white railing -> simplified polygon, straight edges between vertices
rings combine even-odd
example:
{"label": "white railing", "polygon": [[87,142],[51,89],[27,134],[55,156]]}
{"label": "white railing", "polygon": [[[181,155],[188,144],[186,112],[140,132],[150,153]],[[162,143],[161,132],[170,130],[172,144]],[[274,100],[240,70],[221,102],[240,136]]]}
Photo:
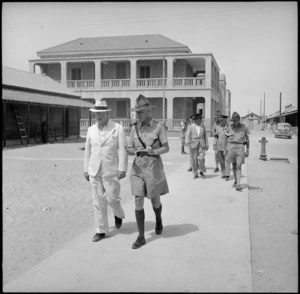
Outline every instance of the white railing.
{"label": "white railing", "polygon": [[[161,78],[159,79],[137,79],[137,87],[163,87],[163,79]],[[166,85],[166,78],[165,80],[165,87]]]}
{"label": "white railing", "polygon": [[67,83],[67,87],[70,88],[94,88],[94,80],[68,80]]}
{"label": "white railing", "polygon": [[173,78],[173,86],[176,87],[191,87],[189,86],[197,87],[199,86],[204,87],[205,85],[205,78],[201,77],[193,78],[193,77],[191,78]]}
{"label": "white railing", "polygon": [[[130,130],[130,119],[111,119],[111,120],[116,122],[122,125],[123,126],[125,131]],[[89,119],[80,119],[80,130],[82,131],[86,131],[88,129],[89,125]],[[95,124],[96,122],[95,118],[91,119],[91,125]]]}
{"label": "white railing", "polygon": [[129,87],[130,85],[130,79],[108,79],[106,80],[101,80],[101,87],[103,88],[107,88],[124,87]]}
{"label": "white railing", "polygon": [[[89,119],[80,119],[80,131],[84,131],[88,129],[89,125]],[[95,119],[91,119],[91,125],[95,124],[96,122],[96,120]]]}
{"label": "white railing", "polygon": [[181,130],[181,121],[185,120],[183,119],[173,119],[173,129],[176,130]]}

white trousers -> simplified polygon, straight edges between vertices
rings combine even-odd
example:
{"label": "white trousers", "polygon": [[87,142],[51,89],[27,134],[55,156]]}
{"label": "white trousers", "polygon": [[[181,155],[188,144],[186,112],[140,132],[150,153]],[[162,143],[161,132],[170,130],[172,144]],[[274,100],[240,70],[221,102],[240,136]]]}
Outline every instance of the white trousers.
{"label": "white trousers", "polygon": [[92,194],[94,210],[96,231],[98,233],[103,233],[107,234],[109,230],[108,221],[107,208],[107,204],[112,208],[115,215],[119,218],[125,218],[125,214],[123,209],[121,205],[120,190],[120,184],[118,178],[117,173],[112,175],[103,175],[100,167],[99,171],[95,177],[89,177],[90,182],[92,190]]}

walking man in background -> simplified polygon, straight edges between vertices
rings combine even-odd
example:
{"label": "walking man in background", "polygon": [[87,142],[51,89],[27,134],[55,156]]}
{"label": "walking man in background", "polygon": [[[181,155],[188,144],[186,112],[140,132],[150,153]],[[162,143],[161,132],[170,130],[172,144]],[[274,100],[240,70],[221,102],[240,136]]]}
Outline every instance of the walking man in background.
{"label": "walking man in background", "polygon": [[144,233],[144,223],[145,219],[144,204],[144,199],[147,198],[151,200],[154,212],[156,216],[156,224],[155,231],[158,235],[162,233],[163,227],[161,214],[162,210],[162,206],[160,196],[168,193],[169,191],[162,160],[160,155],[169,152],[169,148],[166,131],[163,124],[151,117],[151,106],[149,102],[142,94],[137,98],[135,108],[130,110],[137,112],[138,121],[131,130],[127,151],[129,155],[135,155],[130,175],[131,187],[132,195],[135,195],[135,212],[138,230],[139,234],[137,240],[133,243],[132,248],[137,249],[146,244]]}
{"label": "walking man in background", "polygon": [[226,147],[227,137],[225,134],[225,130],[228,128],[227,121],[228,116],[224,115],[220,115],[222,116],[219,116],[219,126],[218,124],[215,128],[214,142],[213,147],[217,156],[218,160],[220,164],[221,170],[222,175],[221,178],[229,178],[230,172],[230,165],[228,162],[227,157],[225,157],[225,153]]}
{"label": "walking man in background", "polygon": [[[237,112],[233,112],[231,122],[232,120],[232,125],[231,123],[225,132],[227,139],[227,144],[225,154],[228,158],[228,163],[232,163],[232,167],[235,181],[234,182],[233,187],[235,187],[237,191],[241,191],[242,189],[240,184],[241,174],[241,167],[245,162],[245,157],[249,157],[249,148],[250,144],[249,137],[250,132],[248,128],[245,124],[240,123],[240,116]],[[246,153],[245,150],[245,144],[246,146]]]}
{"label": "walking man in background", "polygon": [[[217,111],[215,116],[213,125],[212,130],[212,134],[215,138],[216,134],[216,130],[219,125],[220,125],[220,121],[219,120],[221,116],[222,115],[220,111]],[[215,154],[214,156],[215,158],[216,169],[215,167],[214,172],[219,172],[219,159],[217,155],[217,152],[214,148]]]}
{"label": "walking man in background", "polygon": [[202,120],[202,116],[198,113],[192,116],[193,123],[188,128],[186,134],[186,144],[189,145],[190,151],[190,161],[193,173],[193,179],[198,179],[198,168],[200,171],[200,177],[205,178],[204,172],[206,172],[205,161],[205,152],[208,150],[209,146],[206,130],[204,124],[201,124]]}
{"label": "walking man in background", "polygon": [[181,154],[188,154],[184,151],[185,143],[185,136],[188,124],[188,119],[185,121],[181,121],[181,131],[180,135],[181,143]]}
{"label": "walking man in background", "polygon": [[84,176],[91,185],[95,219],[96,233],[93,238],[93,242],[97,242],[104,238],[108,231],[107,203],[112,207],[115,217],[115,225],[118,230],[122,224],[122,220],[125,216],[120,200],[120,185],[119,181],[126,176],[128,161],[128,155],[126,149],[127,145],[127,141],[124,129],[121,125],[108,119],[108,111],[106,101],[97,101],[94,107],[89,110],[94,113],[97,123],[88,128],[85,147],[84,162]]}

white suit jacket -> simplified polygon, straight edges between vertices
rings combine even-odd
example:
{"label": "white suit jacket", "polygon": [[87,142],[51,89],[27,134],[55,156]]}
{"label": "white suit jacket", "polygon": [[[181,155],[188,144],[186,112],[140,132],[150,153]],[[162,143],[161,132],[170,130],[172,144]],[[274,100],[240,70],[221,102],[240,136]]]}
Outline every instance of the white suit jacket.
{"label": "white suit jacket", "polygon": [[190,148],[195,149],[199,147],[200,146],[204,148],[207,147],[209,147],[209,144],[206,131],[205,126],[201,124],[200,127],[200,132],[198,136],[197,132],[196,127],[193,123],[192,125],[188,126],[188,128],[186,132],[185,139],[186,144],[190,143]]}
{"label": "white suit jacket", "polygon": [[100,167],[102,167],[103,176],[115,175],[118,171],[122,171],[127,172],[128,160],[128,155],[126,151],[127,145],[127,140],[125,132],[121,125],[112,121],[108,120],[107,128],[104,135],[103,139],[101,140],[98,129],[97,123],[93,125],[88,128],[85,147],[84,162],[84,172],[88,172],[89,176],[95,177]]}

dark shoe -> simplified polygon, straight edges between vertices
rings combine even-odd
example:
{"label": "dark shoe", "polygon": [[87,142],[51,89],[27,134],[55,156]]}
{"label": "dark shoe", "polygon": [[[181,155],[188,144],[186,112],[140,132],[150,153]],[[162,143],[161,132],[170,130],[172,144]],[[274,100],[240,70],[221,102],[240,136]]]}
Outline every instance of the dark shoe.
{"label": "dark shoe", "polygon": [[163,229],[163,227],[162,222],[157,222],[159,223],[156,223],[155,231],[157,235],[160,235],[162,233]]}
{"label": "dark shoe", "polygon": [[203,172],[200,172],[200,176],[203,178],[205,178],[205,176]]}
{"label": "dark shoe", "polygon": [[234,182],[232,186],[234,189],[237,185],[237,182]]}
{"label": "dark shoe", "polygon": [[122,225],[122,219],[117,217],[116,215],[115,217],[115,225],[116,229],[120,229]]}
{"label": "dark shoe", "polygon": [[105,233],[96,233],[94,237],[93,238],[93,242],[97,242],[104,238],[105,237]]}
{"label": "dark shoe", "polygon": [[192,178],[195,179],[199,178],[198,177],[198,175],[196,175]]}
{"label": "dark shoe", "polygon": [[230,179],[230,177],[229,176],[225,176],[225,181],[229,181]]}
{"label": "dark shoe", "polygon": [[188,172],[191,172],[192,170],[191,166],[188,170]]}
{"label": "dark shoe", "polygon": [[182,154],[187,154],[187,153],[183,151],[183,152],[180,153]]}
{"label": "dark shoe", "polygon": [[241,191],[242,190],[242,186],[241,185],[237,185],[236,188],[237,191]]}
{"label": "dark shoe", "polygon": [[217,166],[214,170],[215,174],[217,172],[219,172],[219,168]]}
{"label": "dark shoe", "polygon": [[132,248],[133,249],[137,249],[144,245],[145,245],[146,242],[144,237],[140,238],[139,236],[136,241],[133,243]]}
{"label": "dark shoe", "polygon": [[227,177],[224,175],[221,176],[222,179]]}

